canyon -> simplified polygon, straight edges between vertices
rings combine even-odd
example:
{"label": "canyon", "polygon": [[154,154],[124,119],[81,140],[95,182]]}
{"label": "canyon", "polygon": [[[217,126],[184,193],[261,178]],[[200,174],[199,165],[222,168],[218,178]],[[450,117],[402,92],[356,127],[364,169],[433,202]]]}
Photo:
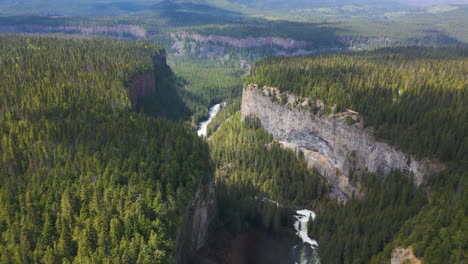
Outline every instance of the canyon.
{"label": "canyon", "polygon": [[97,34],[107,34],[116,35],[120,37],[129,36],[140,38],[145,37],[149,34],[147,30],[139,26],[135,25],[122,24],[109,26],[105,25],[87,26],[77,25],[55,26],[49,26],[33,24],[20,24],[18,25],[0,25],[0,33],[23,33],[40,34],[55,33],[82,34],[86,35]]}
{"label": "canyon", "polygon": [[[153,71],[150,71],[137,74],[130,79],[129,84],[129,97],[132,107],[136,107],[137,102],[139,98],[147,97],[155,93],[157,88],[157,81],[158,77],[157,70]],[[167,60],[165,50],[160,55],[153,59],[153,64],[155,69],[159,69],[167,67]]]}
{"label": "canyon", "polygon": [[[359,114],[351,110],[344,113],[326,114],[321,111],[315,114],[307,108],[309,98],[300,98],[290,93],[281,94],[278,89],[270,87],[259,87],[255,85],[249,85],[244,88],[241,106],[242,118],[258,118],[263,128],[267,130],[273,137],[285,147],[303,154],[309,169],[315,169],[323,176],[331,187],[333,196],[342,200],[346,200],[354,196],[358,198],[362,197],[359,181],[359,176],[366,172],[377,172],[385,175],[394,170],[401,170],[411,174],[415,185],[420,186],[424,180],[425,175],[437,172],[444,168],[442,164],[427,159],[419,160],[376,138],[373,134],[371,129],[364,128],[359,120]],[[354,124],[346,122],[351,118]]]}
{"label": "canyon", "polygon": [[201,186],[195,195],[194,198],[190,200],[184,211],[175,242],[175,251],[174,260],[176,264],[193,263],[198,263],[196,259],[197,258],[198,250],[204,246],[208,237],[208,229],[210,221],[214,218],[216,209],[215,186],[214,180],[206,186]]}
{"label": "canyon", "polygon": [[[175,241],[174,263],[178,264],[189,263],[197,263],[198,254],[198,250],[204,246],[208,238],[208,229],[210,222],[216,215],[216,207],[215,186],[214,179],[208,183],[201,185],[192,198],[188,202],[181,214]],[[129,89],[129,96],[132,107],[137,109],[139,100],[153,96],[159,88],[159,81],[164,77],[160,75],[163,68],[168,68],[166,54],[164,51],[158,56],[153,58],[153,62],[155,70],[136,74],[132,77],[128,83]],[[222,105],[218,103],[216,112],[213,112],[210,120],[216,115]],[[206,130],[208,123],[204,126],[203,134],[198,133],[202,137],[206,135]]]}

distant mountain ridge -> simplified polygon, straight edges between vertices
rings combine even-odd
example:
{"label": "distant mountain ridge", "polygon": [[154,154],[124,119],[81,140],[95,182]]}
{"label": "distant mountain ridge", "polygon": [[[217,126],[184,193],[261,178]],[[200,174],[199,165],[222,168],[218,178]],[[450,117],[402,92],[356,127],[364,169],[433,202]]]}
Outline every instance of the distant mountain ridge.
{"label": "distant mountain ridge", "polygon": [[449,4],[468,4],[468,1],[466,0],[404,0],[398,0],[395,2],[399,2],[404,3],[409,5],[422,6],[440,5]]}

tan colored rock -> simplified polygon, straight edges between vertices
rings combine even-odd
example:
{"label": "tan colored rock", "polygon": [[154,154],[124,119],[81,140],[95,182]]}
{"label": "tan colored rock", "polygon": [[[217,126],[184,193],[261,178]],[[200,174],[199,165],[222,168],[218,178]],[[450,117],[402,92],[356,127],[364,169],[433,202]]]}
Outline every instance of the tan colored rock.
{"label": "tan colored rock", "polygon": [[415,256],[413,252],[413,250],[411,246],[405,249],[403,248],[396,248],[393,252],[391,258],[391,264],[420,264],[423,262]]}

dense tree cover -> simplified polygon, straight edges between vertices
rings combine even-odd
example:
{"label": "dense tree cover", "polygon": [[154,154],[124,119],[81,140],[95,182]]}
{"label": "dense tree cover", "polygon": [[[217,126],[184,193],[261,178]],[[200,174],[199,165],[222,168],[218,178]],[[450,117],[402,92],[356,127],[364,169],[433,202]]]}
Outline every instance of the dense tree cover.
{"label": "dense tree cover", "polygon": [[323,263],[368,263],[371,257],[382,251],[384,247],[392,238],[404,222],[414,216],[425,203],[425,195],[413,185],[411,177],[396,171],[391,173],[382,181],[379,175],[369,175],[363,176],[362,184],[366,197],[362,200],[350,200],[344,205],[332,200],[319,202],[319,206],[314,208],[317,214],[316,220],[309,223],[309,231],[312,237],[316,238],[319,244],[320,258]]}
{"label": "dense tree cover", "polygon": [[363,117],[367,126],[373,127],[376,135],[419,157],[428,156],[450,161],[448,170],[430,177],[422,188],[416,189],[409,176],[394,171],[383,180],[377,175],[367,175],[361,179],[365,196],[364,200],[350,200],[345,204],[324,200],[315,203],[316,221],[311,222],[311,236],[318,239],[321,259],[324,263],[387,263],[394,248],[412,246],[417,257],[422,258],[425,263],[461,263],[465,261],[468,248],[466,224],[466,190],[467,128],[468,81],[467,77],[468,53],[466,47],[436,48],[387,49],[370,52],[341,55],[317,56],[306,58],[269,58],[259,62],[245,82],[276,86],[283,92],[290,92],[302,96],[325,101],[331,111],[357,110]]}
{"label": "dense tree cover", "polygon": [[189,101],[184,97],[183,90],[184,84],[183,80],[174,73],[171,67],[165,66],[161,66],[156,69],[155,74],[157,82],[156,87],[157,92],[151,95],[145,96],[138,99],[136,105],[136,109],[140,112],[146,113],[148,115],[164,117],[168,119],[180,121],[185,121],[190,119],[190,117],[196,114],[194,109],[188,105]]}
{"label": "dense tree cover", "polygon": [[0,263],[171,263],[179,212],[201,182],[206,182],[212,173],[207,145],[192,132],[178,124],[131,111],[130,103],[124,83],[137,73],[154,70],[153,60],[163,49],[158,45],[142,41],[134,42],[95,38],[0,36]]}
{"label": "dense tree cover", "polygon": [[207,132],[208,137],[213,133],[217,131],[218,129],[224,122],[225,121],[230,118],[234,115],[240,110],[241,100],[240,98],[237,99],[231,102],[226,102],[226,107],[222,109],[221,110],[212,120],[210,124],[208,125]]}
{"label": "dense tree cover", "polygon": [[250,75],[245,78],[246,83],[255,83],[278,87],[282,91],[286,91],[303,96],[322,100],[329,105],[336,104],[337,111],[343,111],[348,108],[357,111],[364,117],[365,125],[373,127],[376,135],[400,147],[406,152],[422,157],[436,157],[444,161],[467,159],[467,140],[468,126],[466,122],[468,111],[468,47],[461,46],[445,48],[392,48],[354,54],[287,58],[281,57],[265,59],[256,64]]}
{"label": "dense tree cover", "polygon": [[226,225],[238,230],[247,227],[249,223],[246,215],[257,214],[254,205],[260,201],[266,209],[260,210],[263,226],[270,227],[270,223],[274,223],[275,211],[277,201],[281,206],[300,205],[308,205],[313,200],[321,198],[328,193],[328,189],[317,174],[308,170],[304,160],[292,151],[284,149],[277,143],[273,141],[271,136],[259,126],[258,120],[241,120],[239,112],[222,124],[209,141],[212,157],[217,167],[216,180],[220,197],[219,204],[221,219],[225,221]]}
{"label": "dense tree cover", "polygon": [[[366,175],[363,179],[363,184],[366,197],[362,200],[351,200],[344,204],[340,204],[332,200],[323,200],[316,203],[317,219],[309,224],[310,235],[318,240],[321,260],[325,263],[388,263],[394,249],[412,247],[415,255],[426,263],[463,263],[467,260],[468,244],[466,238],[468,233],[466,212],[467,204],[467,189],[465,185],[467,179],[466,165],[457,165],[451,164],[451,168],[439,174],[432,175],[423,188],[416,189],[408,176],[396,171],[392,173],[382,181],[377,175]],[[422,190],[429,190],[429,203]]]}
{"label": "dense tree cover", "polygon": [[[319,185],[315,184],[308,185],[302,179],[294,177],[296,168],[302,168],[303,161],[299,159],[292,163],[284,162],[289,153],[271,140],[271,136],[261,129],[256,121],[239,122],[239,114],[230,115],[238,106],[234,103],[219,114],[227,116],[219,119],[225,120],[213,134],[210,143],[218,167],[217,176],[220,219],[225,227],[241,230],[251,225],[265,226],[274,230],[291,223],[287,216],[288,210],[275,210],[276,205],[271,200],[261,203],[250,197],[269,197],[283,204],[310,204],[317,214],[316,220],[309,223],[310,236],[318,239],[321,262],[326,263],[388,263],[393,250],[398,247],[412,246],[417,257],[424,259],[425,263],[463,263],[468,249],[466,222],[466,164],[450,164],[451,169],[430,177],[427,183],[421,188],[416,188],[410,175],[395,170],[384,178],[376,174],[370,174],[362,176],[362,186],[365,197],[361,200],[353,199],[343,204],[323,195],[309,197],[298,203],[291,201],[296,193],[299,197],[303,191],[308,194],[314,193]],[[261,167],[265,158],[275,156],[276,163]],[[275,174],[282,168],[287,168],[285,174]],[[288,190],[292,190],[292,196],[284,198]],[[304,186],[296,189],[295,181]],[[273,151],[276,147],[280,148],[278,152]],[[267,187],[272,183],[273,179],[273,187]]]}
{"label": "dense tree cover", "polygon": [[417,216],[411,219],[405,223],[395,237],[392,243],[388,244],[383,252],[372,259],[371,263],[387,263],[393,249],[399,247],[406,247],[411,245],[416,256],[423,259],[425,263],[465,263],[468,259],[468,219],[467,215],[468,201],[468,188],[466,188],[466,184],[468,177],[467,173],[468,169],[465,164],[454,165],[452,164],[450,169],[436,175],[430,177],[426,186],[431,190],[429,197],[431,203],[423,207],[420,211]]}
{"label": "dense tree cover", "polygon": [[213,105],[220,102],[240,97],[242,90],[242,75],[246,72],[231,65],[225,65],[206,59],[202,59],[194,57],[187,57],[183,58],[177,57],[171,57],[169,63],[177,75],[180,84],[177,91],[180,97],[190,110],[192,114],[190,122],[193,127],[196,127],[200,121],[208,118],[208,109]]}

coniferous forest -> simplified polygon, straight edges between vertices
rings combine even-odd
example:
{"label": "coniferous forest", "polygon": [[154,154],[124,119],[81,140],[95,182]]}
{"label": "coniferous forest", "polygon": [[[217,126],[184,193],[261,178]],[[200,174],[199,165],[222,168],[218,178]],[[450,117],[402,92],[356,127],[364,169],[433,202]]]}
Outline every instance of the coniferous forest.
{"label": "coniferous forest", "polygon": [[271,57],[258,62],[250,75],[245,78],[245,82],[277,87],[282,91],[287,91],[305,97],[321,100],[328,106],[328,113],[344,111],[350,109],[358,112],[364,117],[365,125],[373,128],[377,136],[420,158],[425,157],[434,157],[445,161],[467,159],[468,152],[467,143],[468,91],[468,49],[464,46],[456,47],[436,48],[418,47],[390,48],[373,51],[348,54],[288,58],[280,57]]}
{"label": "coniferous forest", "polygon": [[[258,203],[264,205],[263,200],[270,200],[273,209],[276,202],[284,206],[299,205],[325,197],[329,190],[322,179],[314,172],[310,172],[302,158],[298,158],[294,152],[283,148],[262,128],[257,120],[251,120],[241,121],[240,113],[236,113],[218,129],[209,142],[213,159],[218,169],[216,175],[220,199],[219,203],[221,218],[228,226],[238,230],[248,229],[250,223],[254,222],[268,229],[278,229],[285,226],[290,221],[280,221],[280,209],[275,216],[275,211],[258,213],[255,207]],[[252,213],[258,217],[253,221],[246,221],[245,217],[249,218]],[[253,204],[250,208],[247,204]]]}
{"label": "coniferous forest", "polygon": [[143,41],[133,42],[98,38],[1,36],[0,132],[1,136],[0,185],[0,261],[6,263],[172,263],[174,242],[179,212],[200,184],[208,181],[212,174],[209,159],[208,146],[191,131],[180,124],[132,111],[125,82],[138,73],[156,70],[153,61],[162,51],[162,46]]}
{"label": "coniferous forest", "polygon": [[[358,111],[366,126],[374,131],[376,136],[420,158],[429,157],[447,161],[448,169],[427,178],[423,186],[416,188],[411,181],[411,175],[396,171],[382,179],[378,174],[361,176],[361,187],[366,196],[362,200],[349,200],[345,205],[332,200],[321,200],[313,206],[318,214],[317,219],[309,224],[309,234],[318,240],[321,260],[325,263],[388,263],[393,250],[398,246],[411,247],[415,255],[426,263],[462,263],[466,260],[467,234],[466,202],[468,198],[465,184],[467,177],[467,110],[468,100],[467,57],[468,53],[466,47],[431,48],[410,47],[406,48],[395,48],[349,54],[291,58],[278,57],[265,59],[257,63],[250,75],[245,78],[245,82],[276,87],[283,91],[314,99],[306,108],[315,113],[330,115],[350,109]],[[317,111],[316,99],[326,103],[323,111]]]}
{"label": "coniferous forest", "polygon": [[308,0],[55,0],[1,0],[0,5],[0,264],[59,263],[292,264],[468,264],[468,5],[464,0],[348,0],[330,1]]}

